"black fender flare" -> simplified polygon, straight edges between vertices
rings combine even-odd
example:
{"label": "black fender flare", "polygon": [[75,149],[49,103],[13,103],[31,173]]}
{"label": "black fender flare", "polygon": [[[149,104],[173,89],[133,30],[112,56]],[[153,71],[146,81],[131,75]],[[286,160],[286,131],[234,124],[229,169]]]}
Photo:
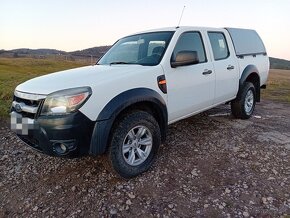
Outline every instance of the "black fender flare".
{"label": "black fender flare", "polygon": [[253,75],[257,75],[257,76],[259,79],[259,80],[256,84],[254,83],[256,90],[256,96],[258,103],[260,100],[260,80],[259,72],[256,66],[254,65],[248,65],[243,71],[240,78],[239,83],[239,91],[237,97],[241,96],[240,95],[240,90],[241,92],[242,88],[249,77]]}
{"label": "black fender flare", "polygon": [[250,75],[250,74],[255,73],[259,76],[259,72],[257,68],[255,67],[257,66],[252,65],[248,65],[243,71],[240,78],[239,83],[240,87],[243,86],[246,80]]}
{"label": "black fender flare", "polygon": [[168,123],[168,114],[166,104],[164,100],[161,95],[157,92],[151,89],[147,88],[135,88],[123,92],[111,99],[107,104],[102,110],[98,116],[93,132],[90,147],[90,154],[95,155],[103,154],[106,150],[109,140],[111,130],[116,119],[121,112],[125,109],[137,103],[144,102],[148,102],[152,104],[157,108],[161,117],[162,122],[160,128],[165,141],[165,137]]}

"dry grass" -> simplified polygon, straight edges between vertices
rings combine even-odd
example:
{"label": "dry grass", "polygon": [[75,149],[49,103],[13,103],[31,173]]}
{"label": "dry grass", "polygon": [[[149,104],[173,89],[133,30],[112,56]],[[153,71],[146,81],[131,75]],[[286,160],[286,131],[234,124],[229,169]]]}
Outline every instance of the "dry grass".
{"label": "dry grass", "polygon": [[290,103],[290,70],[283,70],[271,69],[269,75],[268,81],[267,84],[267,88],[266,90],[262,90],[262,99],[267,99],[286,103]]}
{"label": "dry grass", "polygon": [[46,74],[58,71],[79,67],[86,65],[82,62],[76,61],[70,61],[50,59],[44,59],[22,58],[0,58],[0,117],[8,116],[10,106],[12,101],[13,91],[17,85],[29,79]]}

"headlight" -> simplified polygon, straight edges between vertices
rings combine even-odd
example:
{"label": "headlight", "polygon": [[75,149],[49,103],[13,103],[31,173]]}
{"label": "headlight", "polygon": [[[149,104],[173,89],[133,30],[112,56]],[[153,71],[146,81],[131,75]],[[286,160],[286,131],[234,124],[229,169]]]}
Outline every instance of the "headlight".
{"label": "headlight", "polygon": [[74,112],[75,111],[81,107],[90,96],[92,93],[92,91],[90,87],[82,87],[80,88],[75,88],[58,91],[50,94],[46,98],[42,108],[41,115],[62,115]]}

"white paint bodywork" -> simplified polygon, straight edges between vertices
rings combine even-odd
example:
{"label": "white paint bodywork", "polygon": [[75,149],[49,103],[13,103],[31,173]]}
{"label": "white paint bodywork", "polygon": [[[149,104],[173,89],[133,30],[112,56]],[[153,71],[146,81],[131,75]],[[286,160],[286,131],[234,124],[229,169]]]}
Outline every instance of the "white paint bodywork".
{"label": "white paint bodywork", "polygon": [[[168,116],[169,124],[198,113],[235,98],[237,94],[239,86],[239,79],[245,67],[251,64],[256,66],[259,71],[262,85],[266,84],[269,68],[269,62],[268,57],[263,55],[251,56],[246,56],[242,59],[237,58],[232,41],[228,32],[226,29],[191,27],[182,27],[178,28],[169,28],[147,31],[145,32],[164,31],[173,31],[175,32],[159,65],[155,66],[125,65],[98,65],[79,68],[55,73],[35,78],[17,86],[16,91],[41,95],[47,95],[53,92],[65,89],[79,87],[88,86],[92,88],[92,95],[89,99],[79,110],[91,120],[95,122],[99,114],[109,101],[121,93],[128,90],[136,88],[146,88],[154,90],[160,94],[167,104]],[[188,31],[197,31],[201,33],[204,43],[207,58],[207,62],[194,65],[174,68],[170,67],[170,61],[173,50],[180,35]],[[207,34],[208,31],[223,32],[226,37],[231,55],[226,59],[218,61],[214,61],[213,54]],[[166,75],[168,93],[163,95],[157,84],[157,77],[164,74]],[[213,74],[205,75],[201,74],[206,70],[212,70]],[[226,70],[229,65],[234,66],[234,70]]]}
{"label": "white paint bodywork", "polygon": [[65,89],[88,86],[92,88],[92,95],[84,105],[79,110],[89,118],[90,120],[95,121],[101,111],[111,99],[124,91],[140,87],[145,87],[157,91],[165,100],[167,103],[167,96],[161,92],[158,87],[156,78],[160,75],[164,74],[161,65],[153,66],[129,65],[93,65],[95,66],[90,66],[68,70],[46,75],[32,79],[16,87],[17,91],[29,93],[35,93],[43,95],[47,95],[53,92]]}

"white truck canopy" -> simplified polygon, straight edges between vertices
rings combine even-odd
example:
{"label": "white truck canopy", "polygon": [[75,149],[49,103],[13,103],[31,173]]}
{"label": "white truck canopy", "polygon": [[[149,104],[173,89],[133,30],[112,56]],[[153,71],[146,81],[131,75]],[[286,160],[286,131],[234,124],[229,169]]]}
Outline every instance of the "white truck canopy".
{"label": "white truck canopy", "polygon": [[226,28],[230,35],[232,39],[235,49],[236,55],[239,56],[251,55],[260,54],[266,54],[266,50],[264,45],[260,37],[256,31],[254,30],[247,29],[233,28]]}

